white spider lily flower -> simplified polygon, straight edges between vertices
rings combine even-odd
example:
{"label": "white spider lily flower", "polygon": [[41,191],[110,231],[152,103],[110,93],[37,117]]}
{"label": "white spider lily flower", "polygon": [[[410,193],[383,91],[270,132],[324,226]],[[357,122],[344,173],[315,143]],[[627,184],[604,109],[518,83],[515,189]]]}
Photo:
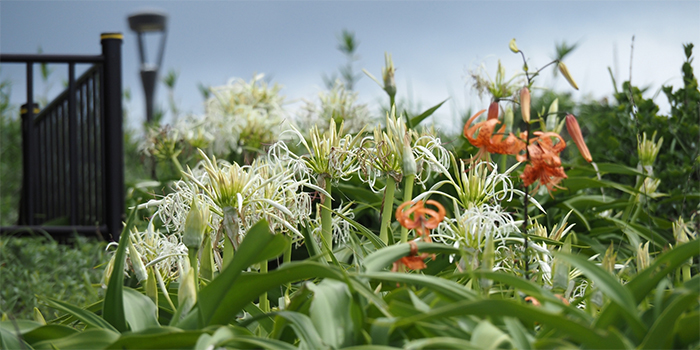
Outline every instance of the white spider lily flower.
{"label": "white spider lily flower", "polygon": [[520,232],[512,217],[498,205],[483,204],[480,206],[472,206],[466,210],[457,219],[451,219],[445,218],[431,235],[434,240],[443,242],[450,245],[455,244],[465,247],[479,250],[483,245],[487,236],[493,237],[494,242],[504,245],[511,232]]}
{"label": "white spider lily flower", "polygon": [[330,130],[330,121],[343,124],[348,132],[354,134],[359,132],[365,128],[365,126],[373,123],[373,119],[367,105],[357,103],[358,93],[346,89],[343,83],[337,80],[332,88],[328,91],[323,91],[318,94],[318,104],[307,100],[306,103],[297,119],[297,123],[301,130],[310,130],[315,126],[320,129],[321,134]]}
{"label": "white spider lily flower", "polygon": [[[354,219],[354,213],[351,207],[352,203],[345,204],[341,203],[339,207],[334,210],[342,215],[333,215],[332,218],[332,229],[331,227],[333,242],[336,244],[344,244],[348,242],[350,234],[353,234],[354,228],[352,224],[344,218]],[[316,215],[309,223],[312,235],[317,240],[317,244],[321,245],[321,220],[320,215]]]}
{"label": "white spider lily flower", "polygon": [[311,144],[309,145],[301,133],[295,127],[291,126],[291,131],[299,137],[301,143],[306,149],[308,153],[305,155],[297,158],[303,161],[306,166],[316,178],[318,185],[325,185],[325,180],[335,184],[341,180],[348,181],[359,168],[358,163],[357,147],[360,141],[362,131],[355,136],[348,134],[343,134],[344,130],[344,125],[342,122],[337,129],[335,121],[331,118],[328,130],[323,134],[317,126],[312,127],[310,133],[310,138]]}

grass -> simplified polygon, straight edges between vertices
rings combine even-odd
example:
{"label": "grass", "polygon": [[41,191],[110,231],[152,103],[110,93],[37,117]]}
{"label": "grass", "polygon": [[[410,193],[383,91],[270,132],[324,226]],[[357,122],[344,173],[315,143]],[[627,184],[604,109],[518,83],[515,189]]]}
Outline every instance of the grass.
{"label": "grass", "polygon": [[48,237],[0,237],[0,311],[18,319],[33,319],[33,310],[36,306],[48,320],[58,317],[59,313],[40,302],[36,296],[45,296],[82,306],[98,301],[101,293],[101,288],[95,286],[100,283],[104,269],[103,262],[108,261],[104,250],[106,243],[93,238],[75,237],[70,244],[60,244]]}

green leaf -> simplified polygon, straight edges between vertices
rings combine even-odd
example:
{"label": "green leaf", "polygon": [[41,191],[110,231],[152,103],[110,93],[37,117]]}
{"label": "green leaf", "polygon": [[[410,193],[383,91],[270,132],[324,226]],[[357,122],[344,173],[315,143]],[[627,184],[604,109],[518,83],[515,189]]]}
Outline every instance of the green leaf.
{"label": "green leaf", "polygon": [[411,127],[415,127],[419,124],[425,119],[430,116],[440,107],[449,99],[447,99],[430,108],[425,111],[419,115],[412,118],[410,120]]}
{"label": "green leaf", "polygon": [[298,348],[294,346],[284,342],[278,340],[272,339],[266,339],[257,337],[247,336],[239,336],[232,340],[220,345],[225,346],[236,348],[246,348],[250,346],[257,348],[272,350],[298,350]]}
{"label": "green leaf", "polygon": [[473,300],[477,297],[476,293],[460,284],[453,281],[438,277],[427,275],[386,272],[366,272],[358,275],[361,277],[368,278],[374,280],[393,283],[404,283],[416,286],[422,286],[431,290],[450,301]]}
{"label": "green leaf", "polygon": [[89,329],[66,337],[50,340],[42,341],[34,344],[34,349],[45,349],[49,350],[60,349],[95,349],[104,348],[119,338],[119,333],[105,329]]}
{"label": "green leaf", "polygon": [[85,325],[101,329],[106,329],[111,331],[118,332],[116,328],[105,320],[94,313],[67,303],[61,301],[48,298],[39,298],[49,306],[60,311],[65,312],[75,317],[84,323]]}
{"label": "green leaf", "polygon": [[132,332],[138,332],[148,328],[160,326],[156,314],[156,306],[150,298],[131,288],[124,288],[123,291],[125,314],[126,319]]}
{"label": "green leaf", "polygon": [[4,329],[8,331],[13,333],[24,334],[38,328],[42,327],[41,323],[35,321],[25,320],[15,320],[11,321],[0,321],[0,329]]}
{"label": "green leaf", "polygon": [[329,347],[322,340],[315,327],[311,319],[307,316],[301,313],[285,311],[273,313],[283,318],[289,322],[296,334],[305,346],[300,346],[300,348],[315,349],[326,349]]}
{"label": "green leaf", "polygon": [[31,349],[31,347],[15,333],[12,332],[4,328],[0,328],[0,345],[2,349],[22,349],[26,348]]}
{"label": "green leaf", "polygon": [[[606,174],[616,174],[638,176],[646,176],[645,174],[638,170],[634,168],[626,166],[616,163],[596,163],[596,164],[601,175]],[[595,169],[588,165],[584,166],[572,166],[572,168],[579,170],[587,171],[595,174]]]}
{"label": "green leaf", "polygon": [[433,337],[429,338],[424,338],[411,341],[404,344],[404,349],[409,350],[421,350],[426,348],[431,349],[452,349],[477,350],[482,348],[474,345],[470,342],[466,340],[452,337]]}
{"label": "green leaf", "polygon": [[350,292],[347,285],[342,282],[329,279],[325,279],[317,285],[309,282],[306,285],[314,294],[309,311],[310,318],[324,343],[332,347],[337,348],[352,341],[353,337],[352,330],[352,321],[350,317],[350,307],[351,303]]}
{"label": "green leaf", "polygon": [[113,326],[117,331],[122,332],[127,331],[127,326],[124,308],[122,291],[124,280],[124,268],[126,256],[126,250],[129,244],[131,229],[135,222],[136,214],[138,210],[135,207],[131,212],[121,233],[118,247],[116,253],[112,273],[110,277],[104,300],[102,313],[104,320]]}
{"label": "green leaf", "polygon": [[488,321],[482,319],[472,332],[471,343],[481,349],[493,349],[502,348],[506,342],[510,344],[510,337],[505,333]]}
{"label": "green leaf", "polygon": [[198,339],[204,332],[200,330],[196,331],[185,331],[172,327],[158,327],[147,329],[137,333],[126,333],[111,343],[106,349],[175,349],[190,348],[194,347]]}
{"label": "green leaf", "polygon": [[443,319],[449,317],[473,315],[483,317],[509,316],[518,318],[532,324],[538,322],[553,328],[580,342],[587,347],[601,349],[619,348],[623,347],[618,338],[601,330],[591,327],[587,324],[578,323],[556,313],[540,308],[519,304],[511,300],[480,300],[476,301],[464,300],[434,309],[427,313],[403,318],[396,321],[396,327],[406,326],[421,322],[429,322]]}
{"label": "green leaf", "polygon": [[231,318],[231,310],[227,307],[231,300],[225,298],[226,294],[233,289],[236,281],[244,269],[257,262],[264,261],[281,254],[289,244],[289,240],[285,236],[271,234],[266,220],[261,220],[248,231],[229,265],[209,284],[200,291],[198,306],[201,325],[224,324]]}
{"label": "green leaf", "polygon": [[[218,307],[212,319],[212,324],[215,320],[221,324],[227,323],[232,319],[249,303],[255,300],[260,294],[273,288],[278,287],[291,282],[313,278],[331,278],[342,281],[344,276],[335,268],[325,264],[309,261],[304,261],[300,262],[292,262],[284,264],[279,268],[266,274],[250,273],[243,274],[236,282],[236,287],[224,290],[224,295],[216,305]],[[196,324],[192,324],[192,319],[186,319],[179,323],[180,328],[189,329],[196,328]],[[200,305],[203,298],[200,292]],[[213,283],[205,288],[209,288]]]}
{"label": "green leaf", "polygon": [[77,330],[71,327],[60,325],[49,324],[35,329],[23,335],[24,340],[30,344],[32,344],[43,341],[62,338],[72,335],[79,332]]}
{"label": "green leaf", "polygon": [[271,333],[274,327],[274,320],[270,316],[265,314],[259,307],[252,302],[249,302],[244,308],[244,310],[254,317],[260,326],[269,334]]}
{"label": "green leaf", "polygon": [[[365,258],[364,265],[366,271],[369,272],[381,271],[392,263],[409,254],[411,249],[410,244],[407,243],[403,244],[396,244],[376,251]],[[460,252],[457,248],[443,244],[434,243],[418,242],[417,244],[419,253],[433,253],[456,254]]]}
{"label": "green leaf", "polygon": [[669,306],[665,308],[661,315],[653,324],[640,346],[641,349],[653,349],[670,348],[674,333],[675,324],[681,314],[689,308],[697,307],[698,303],[698,293],[684,293],[671,302]]}
{"label": "green leaf", "polygon": [[510,333],[512,342],[514,347],[518,349],[529,349],[533,348],[533,346],[529,339],[529,334],[525,328],[519,320],[515,318],[511,317],[506,317],[503,319],[509,333]]}
{"label": "green leaf", "polygon": [[625,233],[640,236],[649,241],[653,244],[659,248],[664,248],[670,243],[664,237],[654,231],[647,228],[639,224],[626,222],[615,218],[609,217],[601,217],[604,219],[611,222],[615,223],[617,227]]}
{"label": "green leaf", "polygon": [[[660,255],[652,262],[650,266],[637,274],[625,287],[632,292],[634,303],[639,303],[646,298],[650,291],[664,278],[672,271],[688,261],[692,257],[696,256],[700,250],[700,240],[694,240],[682,245],[674,247],[673,249]],[[602,311],[595,323],[596,327],[606,328],[611,325],[616,325],[620,323],[619,306],[611,304]]]}
{"label": "green leaf", "polygon": [[622,314],[629,323],[629,325],[637,336],[642,336],[646,332],[646,328],[642,322],[637,311],[637,307],[631,292],[616,280],[614,276],[593,263],[582,256],[568,253],[558,252],[554,257],[564,260],[580,270],[584,274],[592,281],[598,289],[614,303],[618,305]]}

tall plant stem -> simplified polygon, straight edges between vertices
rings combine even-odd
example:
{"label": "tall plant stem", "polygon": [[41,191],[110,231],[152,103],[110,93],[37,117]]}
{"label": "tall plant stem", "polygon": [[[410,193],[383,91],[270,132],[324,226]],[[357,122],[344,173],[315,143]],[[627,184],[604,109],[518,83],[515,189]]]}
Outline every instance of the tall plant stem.
{"label": "tall plant stem", "polygon": [[391,221],[391,217],[393,212],[393,208],[394,196],[396,186],[396,182],[391,176],[387,176],[387,180],[385,189],[384,194],[383,205],[381,215],[380,238],[385,244],[389,245],[389,228]]}
{"label": "tall plant stem", "polygon": [[[263,292],[259,297],[259,305],[260,309],[264,312],[269,312],[270,310],[269,302],[267,292]],[[260,262],[260,273],[265,275],[268,271],[268,262],[267,260]]]}
{"label": "tall plant stem", "polygon": [[[529,279],[529,253],[528,255],[529,242],[527,236],[527,230],[529,217],[528,216],[529,194],[529,186],[525,186],[524,196],[524,206],[523,225],[522,229],[524,241],[524,248],[525,270],[524,274],[526,279]],[[529,147],[530,127],[530,123],[527,123],[526,132],[526,157],[527,161],[530,161]]]}
{"label": "tall plant stem", "polygon": [[327,261],[331,261],[332,247],[332,219],[331,215],[332,201],[331,195],[332,187],[330,180],[326,179],[325,189],[329,196],[325,196],[321,210],[321,215],[322,237],[327,244],[329,250],[326,257]]}
{"label": "tall plant stem", "polygon": [[195,290],[199,291],[199,286],[198,282],[199,278],[198,263],[198,250],[193,249],[189,249],[188,252],[189,262],[190,264],[190,268],[194,269],[194,280]]}
{"label": "tall plant stem", "polygon": [[172,155],[174,156],[171,156],[171,160],[174,165],[179,173],[178,175],[181,177],[183,177],[185,172],[178,159],[176,155]]}
{"label": "tall plant stem", "polygon": [[[407,202],[412,200],[413,184],[416,175],[409,175],[405,177],[404,189],[404,193],[403,202]],[[408,239],[408,229],[402,226],[401,229],[401,243],[406,243]]]}

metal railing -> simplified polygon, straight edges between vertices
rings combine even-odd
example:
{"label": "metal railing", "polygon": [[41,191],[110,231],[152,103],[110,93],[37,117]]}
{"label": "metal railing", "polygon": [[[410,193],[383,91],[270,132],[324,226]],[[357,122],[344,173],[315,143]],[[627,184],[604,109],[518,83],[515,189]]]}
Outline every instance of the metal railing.
{"label": "metal railing", "polygon": [[[101,35],[102,54],[94,56],[86,55],[30,55],[0,54],[0,63],[22,63],[26,64],[27,103],[21,108],[23,164],[22,187],[18,225],[0,228],[1,233],[43,231],[57,238],[64,238],[73,233],[98,235],[106,239],[118,240],[124,218],[124,176],[122,110],[121,44],[123,36],[119,33],[106,33]],[[68,87],[40,112],[34,102],[33,70],[36,63],[63,63],[68,65]],[[79,77],[75,79],[75,66],[80,63],[93,63],[91,67]]]}

